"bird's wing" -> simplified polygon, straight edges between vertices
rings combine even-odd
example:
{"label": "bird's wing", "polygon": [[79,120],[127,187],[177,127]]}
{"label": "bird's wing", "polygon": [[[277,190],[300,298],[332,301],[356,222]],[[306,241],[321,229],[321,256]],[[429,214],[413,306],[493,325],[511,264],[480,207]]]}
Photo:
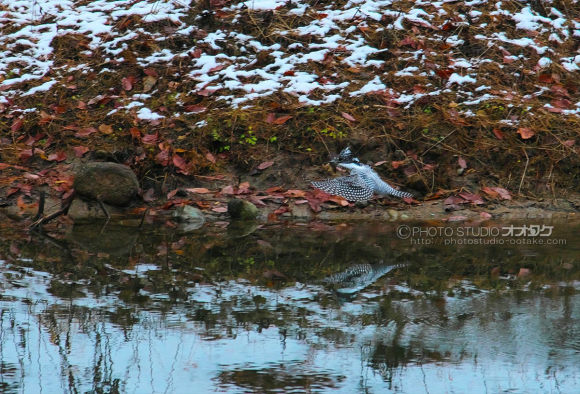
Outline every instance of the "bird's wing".
{"label": "bird's wing", "polygon": [[373,190],[367,186],[367,185],[359,176],[351,175],[320,181],[311,182],[313,186],[330,194],[337,195],[343,197],[349,201],[365,201],[369,199],[373,196]]}

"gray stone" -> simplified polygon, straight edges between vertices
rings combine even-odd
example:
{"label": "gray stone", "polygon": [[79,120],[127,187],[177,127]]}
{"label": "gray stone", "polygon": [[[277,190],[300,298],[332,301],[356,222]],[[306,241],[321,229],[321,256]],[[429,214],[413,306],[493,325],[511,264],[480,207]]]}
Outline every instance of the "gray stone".
{"label": "gray stone", "polygon": [[188,205],[184,205],[176,208],[173,212],[172,216],[174,220],[181,222],[204,222],[205,220],[204,214],[197,208]]}
{"label": "gray stone", "polygon": [[237,219],[253,219],[257,217],[259,213],[258,208],[253,204],[247,201],[239,199],[233,199],[228,202],[228,212],[232,218]]}
{"label": "gray stone", "polygon": [[120,164],[105,162],[94,162],[83,165],[79,171],[75,174],[74,189],[79,195],[102,201],[112,205],[126,205],[137,196],[139,189],[138,179],[129,167]]}

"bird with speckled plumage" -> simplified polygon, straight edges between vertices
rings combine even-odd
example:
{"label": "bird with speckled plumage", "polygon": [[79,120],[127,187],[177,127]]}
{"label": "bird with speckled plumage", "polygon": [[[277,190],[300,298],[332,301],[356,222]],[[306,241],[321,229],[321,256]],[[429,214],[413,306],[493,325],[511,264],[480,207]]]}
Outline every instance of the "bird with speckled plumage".
{"label": "bird with speckled plumage", "polygon": [[381,195],[390,195],[402,198],[413,198],[412,194],[395,189],[381,179],[380,177],[370,166],[360,163],[359,159],[353,156],[348,146],[341,152],[337,158],[333,160],[339,166],[350,170],[350,175],[329,179],[322,181],[315,181],[311,182],[313,186],[330,194],[337,195],[343,197],[349,201],[365,201],[370,199],[375,193]]}

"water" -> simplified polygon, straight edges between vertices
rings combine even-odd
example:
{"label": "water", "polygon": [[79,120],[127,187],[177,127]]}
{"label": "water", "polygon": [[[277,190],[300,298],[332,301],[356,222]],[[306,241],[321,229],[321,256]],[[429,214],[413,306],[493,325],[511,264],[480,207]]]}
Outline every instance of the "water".
{"label": "water", "polygon": [[[140,232],[126,227],[76,226],[71,233],[56,237],[0,232],[0,393],[302,393],[306,392],[369,393],[572,393],[580,390],[580,307],[579,222],[452,224],[423,222],[409,224],[410,228],[451,228],[452,236],[398,238],[396,223],[346,224],[211,224],[186,235],[175,229],[151,228]],[[558,245],[523,244],[518,237],[502,237],[504,244],[471,244],[457,233],[462,229],[496,229],[540,223],[554,227],[549,239]]]}

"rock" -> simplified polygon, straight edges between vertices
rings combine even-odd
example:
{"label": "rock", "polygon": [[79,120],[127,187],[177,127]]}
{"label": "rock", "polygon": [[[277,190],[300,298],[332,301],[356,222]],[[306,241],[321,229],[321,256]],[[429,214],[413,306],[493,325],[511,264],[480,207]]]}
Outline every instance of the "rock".
{"label": "rock", "polygon": [[355,204],[356,207],[361,208],[366,208],[369,204],[369,202],[367,201],[356,201]]}
{"label": "rock", "polygon": [[247,201],[239,199],[233,199],[228,202],[228,212],[232,218],[237,219],[253,219],[257,217],[259,212],[257,207],[253,204]]}
{"label": "rock", "polygon": [[184,205],[176,208],[172,215],[173,219],[180,222],[204,222],[205,218],[202,212],[197,208],[188,205]]}
{"label": "rock", "polygon": [[227,230],[227,236],[233,239],[237,239],[245,237],[251,234],[257,230],[258,226],[257,222],[252,220],[234,220],[228,225]]}
{"label": "rock", "polygon": [[130,201],[134,199],[139,191],[139,184],[137,178],[133,172],[129,167],[119,164],[107,162],[94,162],[83,165],[79,171],[75,174],[74,189],[80,195],[104,202],[113,205],[127,205]]}

